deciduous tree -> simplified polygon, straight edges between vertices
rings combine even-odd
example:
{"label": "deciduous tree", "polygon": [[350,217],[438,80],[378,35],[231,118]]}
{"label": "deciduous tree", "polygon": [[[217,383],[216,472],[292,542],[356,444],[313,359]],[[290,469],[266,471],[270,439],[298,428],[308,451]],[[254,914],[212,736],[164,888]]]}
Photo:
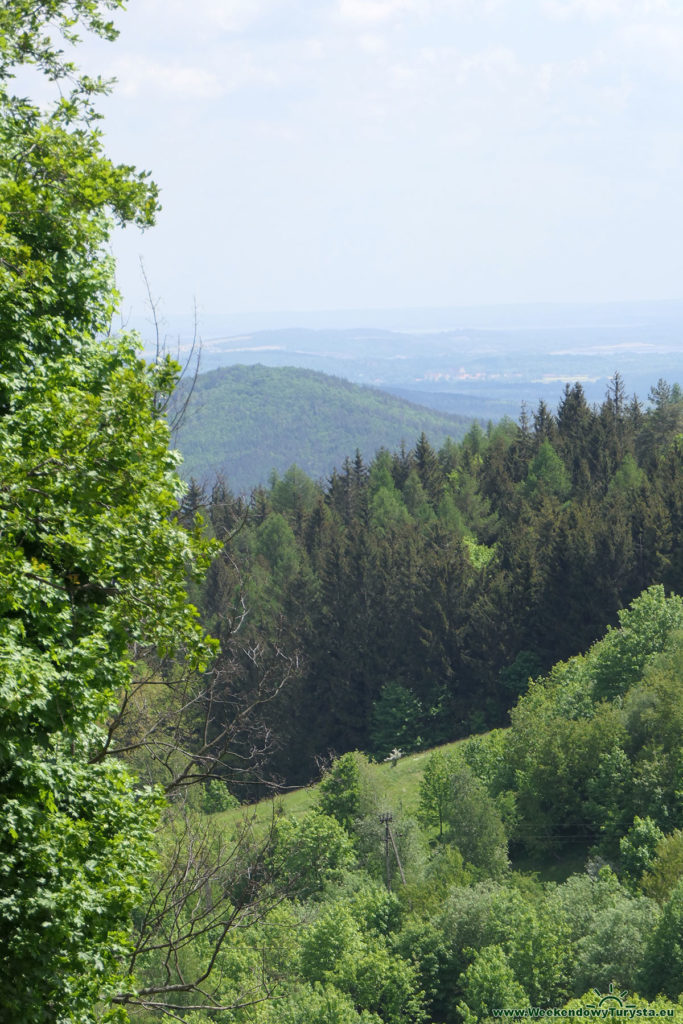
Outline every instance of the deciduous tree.
{"label": "deciduous tree", "polygon": [[[180,652],[191,670],[201,670],[212,653],[184,592],[186,580],[200,569],[208,549],[173,521],[182,490],[156,398],[171,389],[177,368],[169,361],[148,367],[137,357],[134,339],[105,340],[117,299],[106,245],[113,217],[121,223],[151,224],[156,207],[156,189],[131,167],[116,166],[103,155],[93,102],[107,86],[82,75],[65,57],[56,38],[73,39],[80,26],[111,39],[116,33],[106,17],[118,0],[17,0],[0,12],[0,670],[0,1004],[8,1019],[27,1022],[52,1020],[91,1021],[105,1015],[119,984],[131,913],[141,898],[154,855],[151,834],[159,813],[159,794],[141,786],[121,762],[107,758],[107,718],[116,717],[117,698],[132,688],[134,648],[166,657]],[[55,86],[55,101],[47,110],[9,92],[18,65],[36,66]]]}

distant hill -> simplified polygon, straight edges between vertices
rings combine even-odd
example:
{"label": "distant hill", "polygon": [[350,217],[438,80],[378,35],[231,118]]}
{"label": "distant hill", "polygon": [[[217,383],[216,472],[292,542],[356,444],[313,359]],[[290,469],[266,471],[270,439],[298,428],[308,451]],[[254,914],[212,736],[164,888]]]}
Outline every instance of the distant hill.
{"label": "distant hill", "polygon": [[[460,391],[443,390],[439,391],[391,387],[386,387],[386,392],[409,402],[451,415],[457,408],[458,414],[480,419],[495,421],[508,417],[517,420],[523,399],[511,388],[499,387],[496,391],[492,388],[487,396]],[[526,400],[534,405],[543,397],[544,392],[529,385],[526,391]]]}
{"label": "distant hill", "polygon": [[[373,389],[313,371],[289,367],[271,368],[258,365],[234,365],[199,375],[174,444],[183,454],[182,476],[209,483],[220,471],[234,492],[245,492],[260,484],[266,484],[273,469],[281,474],[294,462],[315,480],[325,478],[349,456],[359,449],[368,462],[382,445],[394,451],[403,442],[410,449],[423,430],[435,448],[442,445],[447,436],[459,441],[473,423],[471,418],[436,412]],[[175,398],[176,404],[184,399],[182,385]]]}

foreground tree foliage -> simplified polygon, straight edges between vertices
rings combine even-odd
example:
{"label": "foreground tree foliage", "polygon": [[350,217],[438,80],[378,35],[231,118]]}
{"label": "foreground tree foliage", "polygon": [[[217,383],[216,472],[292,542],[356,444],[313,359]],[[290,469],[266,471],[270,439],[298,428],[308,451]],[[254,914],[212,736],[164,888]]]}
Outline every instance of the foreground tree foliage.
{"label": "foreground tree foliage", "polygon": [[[0,824],[0,1004],[7,1019],[30,1022],[124,1018],[123,1010],[108,1008],[119,989],[132,911],[140,902],[156,855],[152,835],[161,811],[158,792],[140,786],[122,762],[107,758],[107,721],[133,680],[132,650],[180,653],[189,669],[202,669],[213,651],[186,599],[186,580],[205,563],[206,547],[173,521],[181,491],[158,401],[173,385],[176,369],[169,361],[149,368],[136,356],[133,339],[104,340],[116,303],[111,261],[103,250],[113,221],[151,224],[156,207],[156,189],[130,168],[114,166],[102,153],[92,103],[105,84],[82,77],[66,59],[55,40],[72,37],[79,25],[111,39],[115,32],[105,16],[120,3],[94,0],[20,0],[0,10],[0,618],[0,790],[3,812]],[[33,65],[55,84],[55,102],[46,112],[9,90],[19,65]]]}

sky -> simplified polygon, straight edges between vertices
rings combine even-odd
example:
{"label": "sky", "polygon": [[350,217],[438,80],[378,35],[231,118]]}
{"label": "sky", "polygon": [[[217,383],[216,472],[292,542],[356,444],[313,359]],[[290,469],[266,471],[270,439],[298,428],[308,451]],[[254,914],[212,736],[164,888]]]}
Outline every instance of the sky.
{"label": "sky", "polygon": [[113,244],[126,313],[136,317],[146,305],[139,260],[143,259],[154,297],[167,313],[207,313],[448,306],[532,302],[587,302],[683,299],[683,4],[676,0],[134,0],[116,20],[121,35],[114,45],[89,40],[81,50],[87,68],[119,79],[113,95],[102,103],[107,150],[114,159],[148,169],[160,186],[163,209],[153,230],[117,232]]}

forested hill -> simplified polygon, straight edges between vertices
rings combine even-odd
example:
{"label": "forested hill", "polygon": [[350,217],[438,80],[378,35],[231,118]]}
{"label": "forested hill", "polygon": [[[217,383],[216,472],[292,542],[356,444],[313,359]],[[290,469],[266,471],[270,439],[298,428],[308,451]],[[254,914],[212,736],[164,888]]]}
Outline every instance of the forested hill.
{"label": "forested hill", "polygon": [[[372,389],[313,371],[289,367],[275,368],[235,365],[199,375],[176,440],[185,460],[181,470],[186,479],[211,480],[217,473],[224,474],[234,492],[247,491],[267,481],[273,469],[281,474],[294,462],[314,479],[326,477],[358,448],[369,459],[381,446],[397,450],[403,441],[409,448],[423,431],[439,446],[449,437],[459,441],[473,421],[469,418],[436,412]],[[184,392],[181,386],[175,402],[182,402]]]}
{"label": "forested hill", "polygon": [[482,728],[505,724],[507,711],[532,677],[589,646],[631,600],[651,584],[663,584],[668,591],[683,592],[683,560],[679,541],[683,524],[683,396],[679,387],[660,382],[651,391],[649,408],[627,398],[617,375],[601,407],[589,407],[580,384],[565,388],[555,416],[543,403],[516,425],[508,419],[485,432],[476,423],[460,443],[448,442],[437,450],[424,435],[407,452],[380,451],[369,465],[357,456],[321,488],[294,467],[246,506],[219,483],[206,495],[194,486],[187,495],[182,514],[189,526],[197,509],[226,549],[214,563],[198,600],[207,628],[222,640],[226,676],[248,694],[255,684],[252,658],[237,668],[242,651],[270,637],[270,656],[262,645],[262,677],[277,678],[287,656],[288,684],[276,700],[264,706],[264,734],[275,738],[271,769],[291,783],[308,781],[321,754],[359,749],[384,757],[396,745],[405,750],[455,739]]}

